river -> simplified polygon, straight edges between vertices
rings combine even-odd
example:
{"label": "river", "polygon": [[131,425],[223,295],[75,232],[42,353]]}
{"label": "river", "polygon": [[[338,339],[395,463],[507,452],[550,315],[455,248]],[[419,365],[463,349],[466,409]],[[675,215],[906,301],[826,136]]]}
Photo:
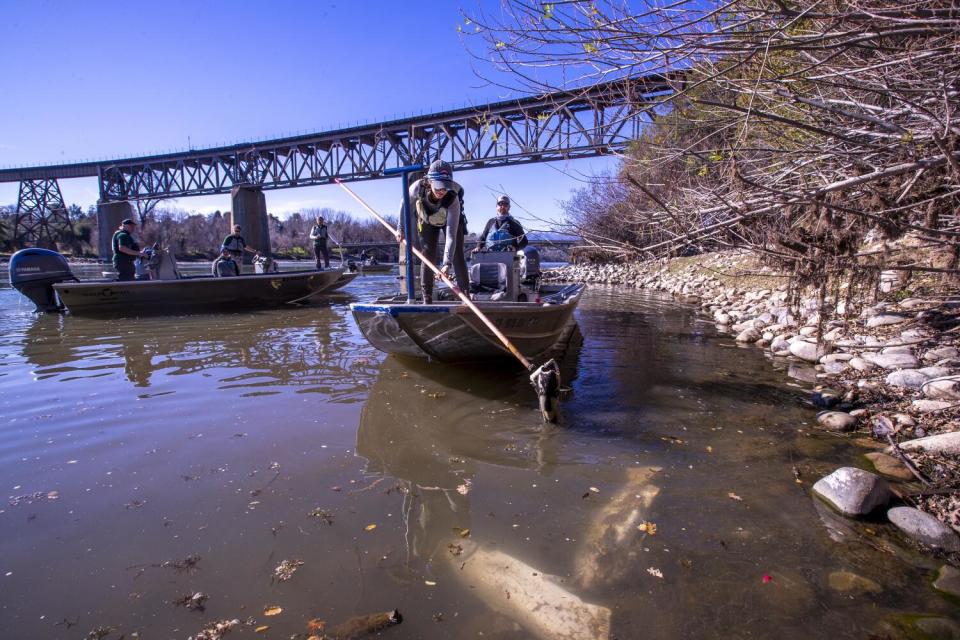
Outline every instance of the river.
{"label": "river", "polygon": [[[934,561],[889,542],[889,524],[838,519],[809,495],[812,483],[867,451],[851,441],[813,430],[815,411],[807,402],[811,384],[794,379],[755,348],[740,348],[681,304],[632,290],[592,287],[577,311],[579,330],[561,364],[571,390],[558,425],[541,425],[534,395],[518,366],[453,367],[389,359],[366,344],[349,315],[348,302],[370,299],[395,287],[393,276],[359,277],[341,293],[311,307],[247,313],[105,320],[32,313],[32,305],[5,284],[0,289],[0,487],[0,637],[81,639],[98,628],[112,638],[188,638],[215,619],[239,619],[243,624],[226,637],[305,638],[311,618],[328,622],[327,630],[355,615],[399,609],[404,623],[381,632],[387,638],[547,638],[584,623],[597,630],[609,619],[611,638],[863,638],[904,613],[945,614],[955,610],[927,584]],[[198,591],[208,596],[202,611],[177,604]],[[295,570],[287,580],[275,573],[285,559]]]}

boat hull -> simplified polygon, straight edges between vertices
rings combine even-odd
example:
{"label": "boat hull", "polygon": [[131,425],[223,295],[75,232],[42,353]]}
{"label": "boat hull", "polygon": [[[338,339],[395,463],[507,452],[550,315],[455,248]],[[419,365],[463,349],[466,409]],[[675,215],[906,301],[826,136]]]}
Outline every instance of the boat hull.
{"label": "boat hull", "polygon": [[67,310],[76,315],[141,315],[276,307],[305,300],[322,292],[329,292],[348,283],[355,275],[334,270],[255,274],[224,278],[198,277],[167,280],[65,282],[54,285],[54,289]]}
{"label": "boat hull", "polygon": [[[512,357],[510,353],[496,337],[467,306],[456,302],[445,302],[430,304],[379,301],[371,304],[351,304],[351,311],[363,334],[374,347],[389,354],[437,360],[443,362],[460,362]],[[477,306],[526,358],[534,361],[553,347],[560,338],[571,319],[584,287],[581,283],[567,287],[538,303],[526,302],[475,302]]]}

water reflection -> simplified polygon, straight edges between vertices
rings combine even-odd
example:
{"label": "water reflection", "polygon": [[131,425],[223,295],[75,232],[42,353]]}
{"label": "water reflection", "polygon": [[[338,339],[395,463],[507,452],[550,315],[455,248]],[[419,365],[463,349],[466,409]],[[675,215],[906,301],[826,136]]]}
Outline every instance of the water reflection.
{"label": "water reflection", "polygon": [[367,460],[368,471],[398,479],[402,494],[409,557],[429,561],[455,528],[469,529],[471,525],[469,493],[480,467],[487,465],[533,470],[545,474],[556,464],[557,449],[550,430],[541,428],[536,415],[536,401],[522,371],[508,364],[498,366],[463,368],[389,358],[384,361],[363,409],[357,435],[357,453]]}
{"label": "water reflection", "polygon": [[[260,313],[221,314],[119,319],[98,319],[53,315],[39,315],[26,327],[21,352],[38,380],[51,379],[63,381],[99,377],[121,369],[125,379],[135,387],[148,388],[157,384],[157,376],[179,376],[195,374],[215,374],[224,386],[234,388],[256,387],[258,394],[270,393],[270,387],[302,387],[301,391],[340,392],[362,373],[367,374],[375,361],[358,355],[359,340],[345,315],[322,305],[302,309],[269,311]],[[360,349],[365,354],[373,355],[370,349]]]}

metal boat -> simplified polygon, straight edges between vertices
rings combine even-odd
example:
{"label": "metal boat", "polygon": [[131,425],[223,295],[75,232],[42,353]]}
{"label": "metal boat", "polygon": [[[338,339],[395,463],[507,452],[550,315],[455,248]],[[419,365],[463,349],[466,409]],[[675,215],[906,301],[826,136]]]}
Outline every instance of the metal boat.
{"label": "metal boat", "polygon": [[[530,260],[524,260],[524,252],[492,252],[475,255],[470,270],[472,301],[516,347],[528,359],[535,360],[550,350],[568,327],[585,285],[540,286],[539,269],[532,247],[527,247]],[[349,306],[363,334],[374,347],[389,354],[431,359],[443,362],[457,362],[512,357],[501,342],[466,305],[462,304],[447,290],[438,289],[437,301],[430,304],[419,303],[402,294],[380,298],[371,303],[354,303]],[[522,269],[521,261],[527,265],[537,265],[536,271]]]}
{"label": "metal boat", "polygon": [[279,272],[258,266],[258,273],[233,277],[181,276],[172,257],[168,254],[151,264],[149,279],[122,281],[107,279],[79,281],[73,274],[65,258],[55,251],[33,248],[19,251],[11,257],[9,268],[12,286],[36,303],[37,311],[60,311],[65,309],[76,315],[144,315],[275,307],[306,302],[318,294],[330,292],[345,285],[357,276],[340,270]]}

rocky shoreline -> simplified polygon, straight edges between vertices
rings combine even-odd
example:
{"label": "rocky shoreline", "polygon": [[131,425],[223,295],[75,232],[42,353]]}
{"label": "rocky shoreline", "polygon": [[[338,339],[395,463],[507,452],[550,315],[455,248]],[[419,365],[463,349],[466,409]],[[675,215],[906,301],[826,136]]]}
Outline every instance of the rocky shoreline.
{"label": "rocky shoreline", "polygon": [[861,438],[871,450],[863,458],[817,481],[812,491],[846,517],[861,517],[889,507],[885,517],[920,548],[947,559],[938,587],[960,598],[960,572],[949,565],[960,562],[960,361],[960,296],[939,294],[914,296],[896,288],[898,274],[881,275],[879,300],[857,305],[858,313],[844,315],[847,300],[821,299],[813,292],[791,296],[789,278],[760,265],[750,253],[726,252],[672,260],[626,264],[571,265],[545,272],[544,279],[630,286],[668,293],[680,301],[696,306],[715,323],[718,331],[732,335],[737,342],[761,347],[773,358],[790,359],[798,377],[812,385],[811,401],[821,409],[817,419],[819,429]]}

